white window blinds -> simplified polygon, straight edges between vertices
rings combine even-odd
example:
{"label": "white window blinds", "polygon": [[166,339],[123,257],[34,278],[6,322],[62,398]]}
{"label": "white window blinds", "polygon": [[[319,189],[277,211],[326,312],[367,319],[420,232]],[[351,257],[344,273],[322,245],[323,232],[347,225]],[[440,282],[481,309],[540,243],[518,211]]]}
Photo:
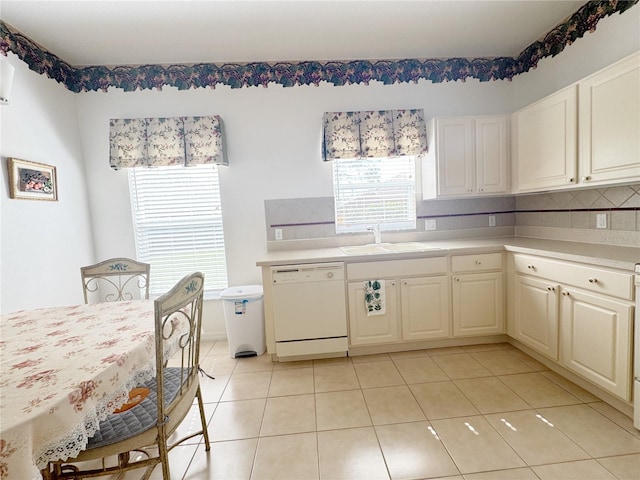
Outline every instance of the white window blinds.
{"label": "white window blinds", "polygon": [[333,172],[336,220],[336,233],[347,233],[364,231],[373,224],[380,224],[382,230],[416,229],[415,157],[408,156],[393,158],[369,158],[333,161]]}
{"label": "white window blinds", "polygon": [[221,206],[217,165],[199,165],[186,168],[182,167],[134,168],[129,169],[129,178],[133,219],[138,260],[151,264],[150,293],[154,297],[163,294],[185,275],[194,271],[199,271],[205,274],[205,295],[210,298],[214,291],[227,288],[227,276]]}

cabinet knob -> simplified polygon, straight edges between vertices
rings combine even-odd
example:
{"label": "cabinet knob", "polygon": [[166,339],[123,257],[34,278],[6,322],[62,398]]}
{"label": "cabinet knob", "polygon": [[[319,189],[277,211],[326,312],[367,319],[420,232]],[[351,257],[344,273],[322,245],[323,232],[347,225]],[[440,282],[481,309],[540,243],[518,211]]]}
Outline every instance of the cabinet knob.
{"label": "cabinet knob", "polygon": [[562,294],[564,296],[570,296],[570,293],[567,291],[563,291]]}
{"label": "cabinet knob", "polygon": [[455,277],[455,281],[458,282],[461,280],[457,277]]}
{"label": "cabinet knob", "polygon": [[581,180],[584,182],[589,181],[591,180],[591,176],[583,176]]}
{"label": "cabinet knob", "polygon": [[390,284],[391,286],[395,286],[396,284],[396,282],[395,281],[391,281]]}
{"label": "cabinet knob", "polygon": [[572,183],[574,182],[574,178],[572,177],[568,177],[570,178],[567,178],[566,182],[568,183]]}
{"label": "cabinet knob", "polygon": [[526,266],[528,267],[527,268],[530,270],[535,270],[535,266],[531,264],[530,264]]}
{"label": "cabinet knob", "polygon": [[482,188],[479,189],[480,192],[484,192],[484,189]]}
{"label": "cabinet knob", "polygon": [[477,260],[475,262],[476,265],[481,265],[482,263],[481,261]]}
{"label": "cabinet knob", "polygon": [[555,287],[551,286],[548,286],[547,289],[549,291],[555,291]]}
{"label": "cabinet knob", "polygon": [[594,284],[592,283],[596,283],[598,282],[597,278],[593,277],[589,277],[591,278],[588,278],[588,282]]}

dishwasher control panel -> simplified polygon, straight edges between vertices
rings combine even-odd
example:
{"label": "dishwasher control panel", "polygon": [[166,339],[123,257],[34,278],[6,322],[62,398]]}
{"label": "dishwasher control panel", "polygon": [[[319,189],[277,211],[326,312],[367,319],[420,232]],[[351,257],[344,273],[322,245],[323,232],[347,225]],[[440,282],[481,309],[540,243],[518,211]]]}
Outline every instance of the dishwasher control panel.
{"label": "dishwasher control panel", "polygon": [[340,262],[338,263],[329,263],[307,264],[271,267],[272,284],[276,285],[281,284],[334,281],[343,281],[345,277],[344,270],[344,264]]}

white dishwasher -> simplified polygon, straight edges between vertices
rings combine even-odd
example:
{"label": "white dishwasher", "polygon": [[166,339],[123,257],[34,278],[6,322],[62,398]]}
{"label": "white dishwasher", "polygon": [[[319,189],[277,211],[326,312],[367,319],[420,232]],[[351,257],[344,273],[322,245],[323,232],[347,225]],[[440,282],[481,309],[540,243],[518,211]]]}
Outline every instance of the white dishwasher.
{"label": "white dishwasher", "polygon": [[346,355],[348,348],[346,310],[345,271],[343,262],[331,263],[303,264],[271,267],[272,297],[274,328],[276,344],[276,356],[281,357],[303,356],[305,355],[342,356]]}

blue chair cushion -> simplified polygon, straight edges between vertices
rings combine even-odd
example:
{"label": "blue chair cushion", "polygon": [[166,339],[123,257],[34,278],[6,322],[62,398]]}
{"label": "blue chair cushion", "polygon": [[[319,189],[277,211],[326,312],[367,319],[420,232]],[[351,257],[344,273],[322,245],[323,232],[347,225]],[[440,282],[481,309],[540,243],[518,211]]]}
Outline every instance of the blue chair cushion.
{"label": "blue chair cushion", "polygon": [[[88,441],[87,450],[93,449],[116,443],[131,438],[156,426],[158,413],[157,408],[157,384],[155,377],[142,385],[149,389],[150,393],[144,400],[134,407],[120,413],[112,414],[100,423],[98,431]],[[165,405],[170,405],[177,397],[180,387],[181,368],[165,368],[164,373],[164,389]]]}

